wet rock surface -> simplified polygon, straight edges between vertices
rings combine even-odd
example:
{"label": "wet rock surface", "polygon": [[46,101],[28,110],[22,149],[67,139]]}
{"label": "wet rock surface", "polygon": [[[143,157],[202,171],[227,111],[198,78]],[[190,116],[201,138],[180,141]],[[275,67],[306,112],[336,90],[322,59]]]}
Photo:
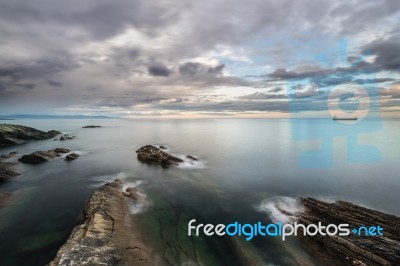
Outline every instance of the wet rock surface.
{"label": "wet rock surface", "polygon": [[32,153],[28,155],[24,155],[20,158],[17,160],[20,162],[28,164],[40,164],[56,158],[60,156],[62,154],[70,152],[70,150],[69,149],[61,148],[57,148],[52,150],[46,151],[37,151]]}
{"label": "wet rock surface", "polygon": [[87,202],[84,209],[83,217],[84,221],[74,229],[66,243],[61,247],[53,261],[48,264],[52,266],[57,265],[155,265],[152,253],[141,241],[135,225],[129,217],[127,201],[131,199],[123,195],[121,181],[115,180],[114,182],[108,183],[96,191],[94,193]]}
{"label": "wet rock surface", "polygon": [[144,163],[151,164],[158,164],[164,166],[172,166],[177,165],[183,162],[183,160],[169,154],[164,151],[161,150],[161,149],[151,145],[147,145],[142,147],[136,151],[138,160]]}
{"label": "wet rock surface", "polygon": [[301,198],[300,200],[305,209],[304,211],[298,214],[298,222],[306,225],[320,222],[324,225],[331,224],[339,224],[346,223],[350,225],[350,230],[364,226],[381,226],[383,229],[383,236],[361,236],[357,235],[352,232],[347,236],[323,236],[319,235],[313,236],[304,236],[300,233],[298,236],[308,250],[313,254],[325,265],[399,265],[400,259],[400,218],[393,215],[388,214],[358,206],[348,202],[340,201],[333,203],[329,203],[311,198]]}
{"label": "wet rock surface", "polygon": [[80,155],[76,153],[72,153],[68,155],[67,155],[65,159],[67,162],[74,160],[75,160],[80,157]]}
{"label": "wet rock surface", "polygon": [[[61,141],[70,140],[74,139],[76,137],[69,134],[65,134],[61,136],[59,140]],[[55,140],[57,140],[56,138]]]}
{"label": "wet rock surface", "polygon": [[7,181],[17,176],[18,174],[16,171],[16,169],[17,163],[7,162],[4,161],[10,158],[11,158],[17,154],[17,152],[13,151],[8,154],[0,156],[0,183],[3,182]]}
{"label": "wet rock surface", "polygon": [[53,138],[61,133],[61,132],[53,130],[46,132],[29,127],[19,125],[7,124],[0,124],[0,146],[6,146],[20,144],[30,140],[44,140]]}

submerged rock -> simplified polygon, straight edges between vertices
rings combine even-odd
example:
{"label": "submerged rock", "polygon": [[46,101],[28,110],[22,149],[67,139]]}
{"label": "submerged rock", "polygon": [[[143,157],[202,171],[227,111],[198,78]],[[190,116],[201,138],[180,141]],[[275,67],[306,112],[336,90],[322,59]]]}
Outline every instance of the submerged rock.
{"label": "submerged rock", "polygon": [[398,265],[400,258],[400,218],[395,216],[358,206],[348,202],[340,201],[333,203],[329,203],[311,198],[300,198],[301,202],[306,209],[299,214],[298,222],[306,225],[320,222],[324,225],[331,224],[340,224],[344,223],[350,225],[350,230],[364,226],[381,226],[383,229],[383,236],[361,236],[357,235],[352,232],[347,236],[341,236],[337,235],[329,236],[323,236],[319,235],[311,236],[303,236],[302,232],[298,236],[309,251],[325,265]]}
{"label": "submerged rock", "polygon": [[135,226],[129,216],[127,201],[121,190],[123,184],[118,179],[113,182],[108,183],[95,192],[86,203],[83,215],[84,220],[82,224],[75,227],[66,243],[60,248],[54,260],[48,264],[52,266],[59,265],[155,265],[154,257],[151,250],[146,247],[139,238],[139,232],[135,231]]}
{"label": "submerged rock", "polygon": [[24,155],[20,158],[17,160],[20,162],[28,164],[38,164],[46,162],[50,160],[58,157],[62,155],[61,154],[70,152],[70,150],[69,149],[61,148],[55,148],[57,149],[46,151],[37,151],[32,153],[28,155]]}
{"label": "submerged rock", "polygon": [[74,139],[75,137],[76,136],[72,136],[68,134],[63,134],[65,135],[61,136],[59,140],[61,141],[70,140]]}
{"label": "submerged rock", "polygon": [[61,133],[61,132],[53,130],[46,132],[29,127],[19,125],[5,124],[0,124],[0,146],[7,146],[12,145],[21,144],[29,140],[44,140],[53,138]]}
{"label": "submerged rock", "polygon": [[67,161],[71,161],[76,159],[79,158],[80,155],[76,153],[72,153],[68,155],[67,155],[65,159]]}
{"label": "submerged rock", "polygon": [[163,166],[169,166],[178,165],[178,164],[183,162],[183,160],[169,154],[154,146],[150,145],[147,145],[142,147],[136,151],[138,160],[144,163],[151,164],[159,164]]}

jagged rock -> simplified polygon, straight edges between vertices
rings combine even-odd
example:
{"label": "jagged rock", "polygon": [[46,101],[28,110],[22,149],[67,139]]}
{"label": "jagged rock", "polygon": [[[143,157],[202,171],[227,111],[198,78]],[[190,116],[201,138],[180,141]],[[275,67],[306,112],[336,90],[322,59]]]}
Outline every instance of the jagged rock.
{"label": "jagged rock", "polygon": [[68,134],[63,134],[65,135],[61,136],[59,140],[61,141],[70,140],[74,139],[75,137],[76,136],[72,136]]}
{"label": "jagged rock", "polygon": [[176,165],[183,162],[183,160],[169,154],[154,146],[150,145],[147,145],[142,147],[136,151],[138,160],[144,163],[153,164],[159,164],[163,166],[167,166]]}
{"label": "jagged rock", "polygon": [[79,158],[80,155],[76,153],[72,153],[68,155],[67,155],[65,159],[67,162],[68,160],[68,162],[76,159]]}
{"label": "jagged rock", "polygon": [[8,162],[4,162],[4,160],[6,160],[16,155],[18,153],[15,151],[13,151],[9,153],[10,154],[0,156],[0,183],[3,182],[7,181],[12,178],[16,177],[18,174],[15,169],[17,164],[16,163]]}
{"label": "jagged rock", "polygon": [[81,128],[101,128],[101,126],[94,125],[90,125],[88,126],[84,126]]}
{"label": "jagged rock", "polygon": [[61,132],[53,130],[46,132],[42,131],[29,127],[19,125],[5,124],[0,124],[0,146],[6,146],[20,144],[25,142],[29,140],[44,140],[53,138],[61,133]]}
{"label": "jagged rock", "polygon": [[395,216],[358,206],[348,202],[340,201],[333,203],[329,203],[311,198],[301,198],[301,202],[306,209],[298,215],[298,222],[306,225],[320,222],[324,225],[345,223],[350,225],[350,230],[362,226],[375,226],[380,225],[383,229],[383,236],[359,236],[352,233],[348,236],[322,236],[318,234],[315,236],[305,236],[301,233],[297,235],[309,251],[325,265],[370,265],[374,266],[383,265],[398,265],[400,258],[400,218]]}
{"label": "jagged rock", "polygon": [[190,155],[187,155],[186,158],[191,160],[194,161],[198,161],[198,159]]}
{"label": "jagged rock", "polygon": [[127,201],[121,190],[122,185],[121,181],[117,180],[111,183],[108,183],[95,192],[88,201],[85,206],[83,216],[83,224],[77,226],[72,232],[68,240],[59,250],[54,260],[49,264],[50,266],[63,265],[155,265],[154,256],[151,250],[146,247],[139,238],[139,233],[129,217]]}
{"label": "jagged rock", "polygon": [[28,155],[24,155],[20,158],[17,160],[20,162],[30,164],[38,164],[43,163],[60,156],[61,156],[62,153],[70,152],[69,151],[68,149],[60,148],[55,148],[57,149],[46,151],[37,151],[32,153]]}
{"label": "jagged rock", "polygon": [[165,146],[161,145],[158,147],[163,150],[166,150],[167,148]]}

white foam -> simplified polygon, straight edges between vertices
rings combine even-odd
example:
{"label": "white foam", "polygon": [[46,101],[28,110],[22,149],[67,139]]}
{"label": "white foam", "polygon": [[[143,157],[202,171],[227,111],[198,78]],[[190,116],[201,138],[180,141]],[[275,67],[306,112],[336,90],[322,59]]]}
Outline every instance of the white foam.
{"label": "white foam", "polygon": [[81,155],[79,156],[84,156],[89,154],[89,152],[87,151],[74,151],[72,152]]}
{"label": "white foam", "polygon": [[130,187],[134,187],[136,188],[142,184],[143,182],[143,180],[137,180],[133,182],[124,182],[122,186],[122,190],[124,191],[128,188]]}
{"label": "white foam", "polygon": [[181,155],[183,154],[175,156],[183,160],[184,161],[177,166],[177,167],[183,169],[202,169],[206,168],[206,162],[202,160],[193,160],[189,159],[184,155]]}
{"label": "white foam", "polygon": [[127,174],[123,172],[121,172],[117,174],[111,174],[107,175],[97,176],[90,179],[96,183],[91,184],[90,187],[99,187],[109,182],[111,182],[115,180],[116,179],[124,180],[127,176]]}
{"label": "white foam", "polygon": [[137,214],[142,213],[151,205],[149,200],[147,198],[147,194],[146,194],[138,188],[143,182],[142,180],[138,180],[136,181],[123,183],[122,189],[124,192],[127,188],[132,187],[136,188],[138,190],[137,193],[139,196],[138,200],[128,199],[128,205],[130,214]]}
{"label": "white foam", "polygon": [[255,207],[258,211],[267,213],[271,219],[274,223],[281,222],[285,223],[292,222],[296,217],[296,213],[300,212],[303,208],[299,202],[296,198],[286,197],[274,197],[272,198],[266,199],[261,202],[259,206]]}
{"label": "white foam", "polygon": [[130,214],[138,214],[142,213],[151,205],[150,201],[146,199],[146,195],[142,193],[138,193],[142,198],[136,201],[130,200],[128,204]]}

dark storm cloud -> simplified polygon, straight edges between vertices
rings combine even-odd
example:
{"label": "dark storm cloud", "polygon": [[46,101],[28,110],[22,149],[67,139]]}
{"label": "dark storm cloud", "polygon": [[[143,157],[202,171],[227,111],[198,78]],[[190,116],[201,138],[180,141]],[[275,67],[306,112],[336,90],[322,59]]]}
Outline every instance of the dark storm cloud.
{"label": "dark storm cloud", "polygon": [[171,73],[171,71],[164,65],[160,63],[156,63],[158,64],[153,64],[149,66],[148,67],[148,71],[150,75],[155,76],[168,77]]}
{"label": "dark storm cloud", "polygon": [[23,78],[31,78],[29,77],[39,78],[44,77],[48,75],[57,73],[79,67],[80,66],[68,57],[62,57],[60,58],[50,58],[33,61],[26,63],[25,62],[21,63],[17,61],[11,63],[0,65],[0,77],[9,77],[16,81],[17,81]]}
{"label": "dark storm cloud", "polygon": [[400,72],[400,34],[396,35],[391,37],[387,39],[381,40],[377,40],[369,44],[364,47],[364,51],[370,51],[376,55],[376,59],[373,65],[380,70],[384,70]]}

